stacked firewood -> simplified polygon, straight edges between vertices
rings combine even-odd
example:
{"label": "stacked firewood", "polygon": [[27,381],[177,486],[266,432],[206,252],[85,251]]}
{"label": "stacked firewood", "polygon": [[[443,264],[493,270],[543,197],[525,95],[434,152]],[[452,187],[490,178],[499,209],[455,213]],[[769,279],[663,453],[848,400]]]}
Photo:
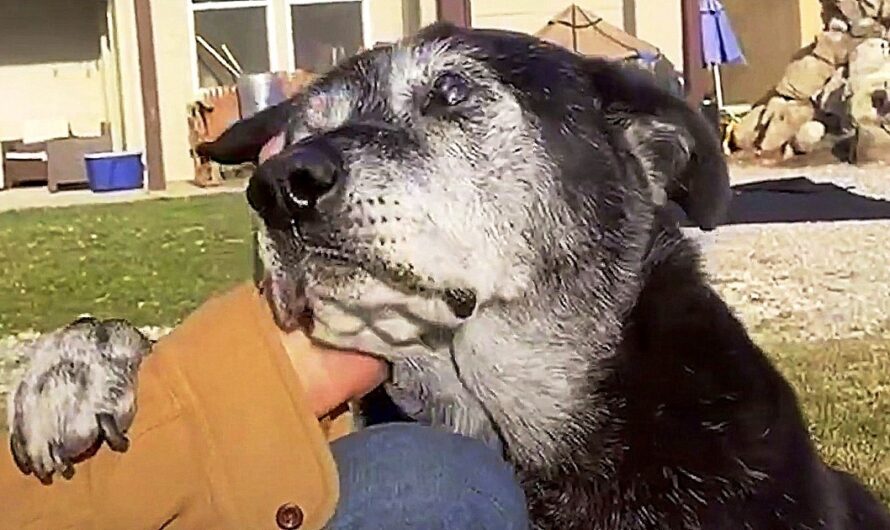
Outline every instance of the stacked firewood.
{"label": "stacked firewood", "polygon": [[826,150],[845,160],[856,162],[890,161],[890,39],[890,0],[822,0],[825,28],[812,45],[802,50],[788,66],[783,77],[773,90],[733,127],[730,146],[733,150],[766,158],[791,158],[797,155]]}

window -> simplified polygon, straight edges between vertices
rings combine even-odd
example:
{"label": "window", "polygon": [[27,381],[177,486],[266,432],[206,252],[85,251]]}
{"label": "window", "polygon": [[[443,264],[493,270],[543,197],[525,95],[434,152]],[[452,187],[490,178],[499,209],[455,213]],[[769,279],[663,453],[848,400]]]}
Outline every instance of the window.
{"label": "window", "polygon": [[235,84],[240,74],[262,73],[269,71],[272,62],[270,57],[271,43],[268,0],[192,0],[192,10],[194,14],[194,28],[197,87],[202,88]]}
{"label": "window", "polygon": [[319,1],[291,0],[291,27],[293,46],[293,56],[295,68],[318,73],[323,73],[345,58],[359,51],[364,45],[363,15],[362,2],[358,0],[335,0]]}

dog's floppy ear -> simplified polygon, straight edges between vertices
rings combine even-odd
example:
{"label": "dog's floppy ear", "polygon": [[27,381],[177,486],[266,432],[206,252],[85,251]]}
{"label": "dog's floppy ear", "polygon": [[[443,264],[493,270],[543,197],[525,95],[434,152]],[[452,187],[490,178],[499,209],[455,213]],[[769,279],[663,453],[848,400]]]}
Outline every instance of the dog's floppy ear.
{"label": "dog's floppy ear", "polygon": [[266,143],[285,129],[295,110],[294,100],[290,99],[263,110],[250,117],[234,123],[214,141],[202,143],[195,147],[195,152],[200,156],[222,164],[238,164],[248,162],[256,162],[263,147]]}
{"label": "dog's floppy ear", "polygon": [[681,206],[689,219],[703,230],[711,230],[725,220],[732,196],[728,168],[717,133],[700,112],[689,107],[686,102],[658,86],[651,75],[639,68],[599,59],[585,60],[586,72],[601,100],[602,107],[608,117],[624,129],[631,147],[649,172],[650,182],[657,192]]}

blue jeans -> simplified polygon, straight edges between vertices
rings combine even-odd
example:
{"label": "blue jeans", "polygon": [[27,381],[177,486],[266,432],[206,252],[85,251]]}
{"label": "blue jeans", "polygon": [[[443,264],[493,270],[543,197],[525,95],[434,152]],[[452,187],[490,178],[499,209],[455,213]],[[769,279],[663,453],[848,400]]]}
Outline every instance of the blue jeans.
{"label": "blue jeans", "polygon": [[509,465],[496,453],[478,441],[412,423],[391,423],[369,427],[335,441],[332,448],[340,479],[340,498],[335,515],[326,528],[332,530],[525,530],[529,527],[524,495]]}

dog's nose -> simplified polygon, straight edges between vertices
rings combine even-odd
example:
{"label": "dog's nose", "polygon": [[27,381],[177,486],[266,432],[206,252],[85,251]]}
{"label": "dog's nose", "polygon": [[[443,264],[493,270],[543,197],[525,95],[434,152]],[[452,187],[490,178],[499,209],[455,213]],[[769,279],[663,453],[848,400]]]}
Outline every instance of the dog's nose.
{"label": "dog's nose", "polygon": [[294,152],[285,158],[285,198],[293,208],[310,208],[335,185],[341,166],[340,158],[334,149],[325,142],[314,142],[301,146],[297,146]]}
{"label": "dog's nose", "polygon": [[267,160],[258,167],[248,186],[247,195],[248,201],[252,208],[268,221],[270,217],[290,217],[314,208],[319,200],[333,188],[342,172],[342,159],[334,148],[324,140],[316,140],[291,146]]}

